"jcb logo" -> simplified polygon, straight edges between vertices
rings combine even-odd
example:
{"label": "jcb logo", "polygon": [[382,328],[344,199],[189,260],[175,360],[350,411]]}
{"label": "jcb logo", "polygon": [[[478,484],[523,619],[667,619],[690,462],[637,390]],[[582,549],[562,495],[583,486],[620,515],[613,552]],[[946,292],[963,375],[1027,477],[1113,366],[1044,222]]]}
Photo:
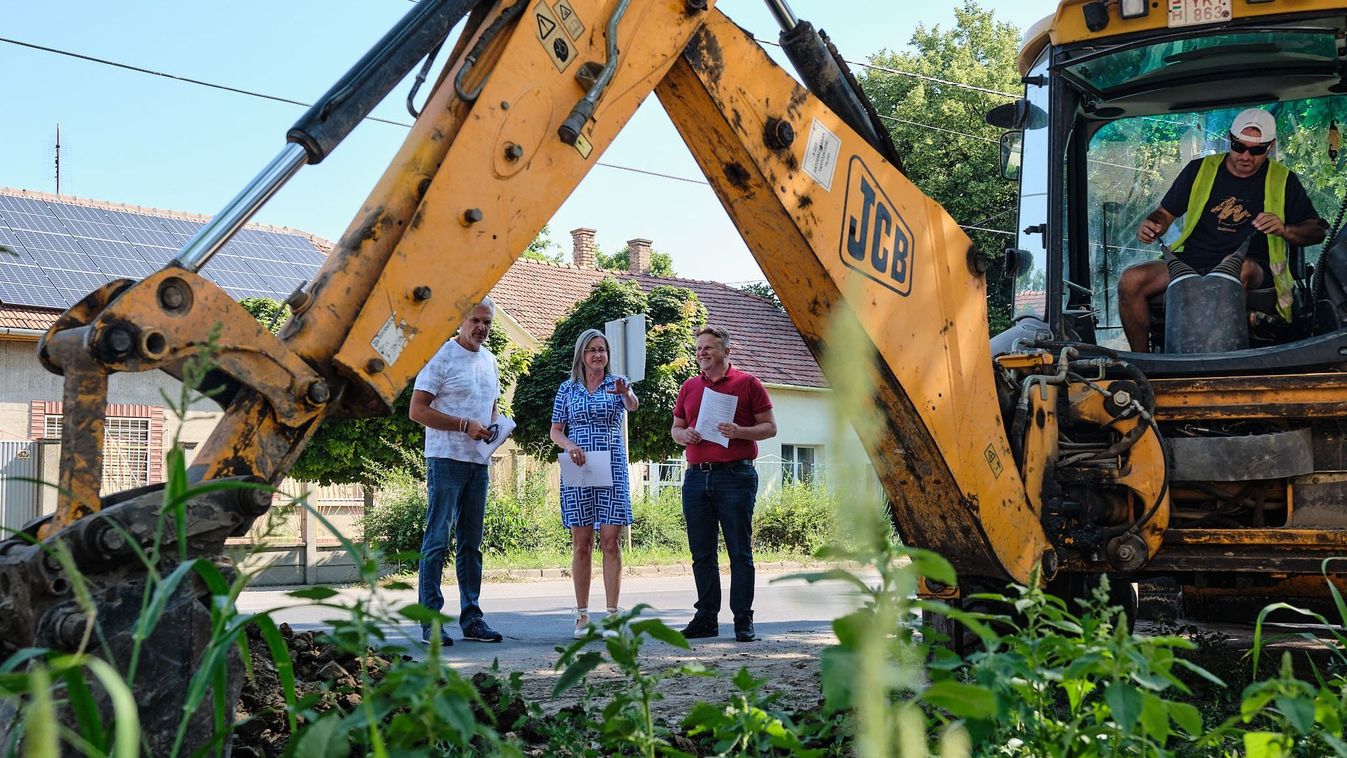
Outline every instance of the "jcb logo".
{"label": "jcb logo", "polygon": [[903,296],[911,292],[912,264],[911,232],[868,169],[858,157],[853,157],[850,163],[840,252],[843,263]]}

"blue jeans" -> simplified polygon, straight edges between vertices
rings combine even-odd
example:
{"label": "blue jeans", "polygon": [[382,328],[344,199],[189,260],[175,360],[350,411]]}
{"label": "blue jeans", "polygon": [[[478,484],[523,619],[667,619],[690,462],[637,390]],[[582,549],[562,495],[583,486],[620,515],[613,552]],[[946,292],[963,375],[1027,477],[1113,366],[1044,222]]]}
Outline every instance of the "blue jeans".
{"label": "blue jeans", "polygon": [[682,502],[693,565],[692,569],[698,597],[695,607],[697,616],[710,619],[716,617],[721,607],[721,590],[717,556],[718,536],[722,531],[730,563],[730,593],[729,606],[736,619],[752,617],[755,575],[752,553],[752,519],[758,483],[757,473],[750,460],[738,464],[709,471],[689,468],[686,472],[682,490]]}
{"label": "blue jeans", "polygon": [[418,602],[427,608],[438,611],[444,607],[444,598],[440,587],[445,554],[449,543],[449,533],[452,526],[455,542],[455,567],[460,599],[459,625],[463,627],[483,615],[478,604],[482,577],[483,561],[480,548],[483,536],[483,524],[488,485],[488,465],[443,458],[427,458],[428,495],[427,524],[422,543],[418,585]]}

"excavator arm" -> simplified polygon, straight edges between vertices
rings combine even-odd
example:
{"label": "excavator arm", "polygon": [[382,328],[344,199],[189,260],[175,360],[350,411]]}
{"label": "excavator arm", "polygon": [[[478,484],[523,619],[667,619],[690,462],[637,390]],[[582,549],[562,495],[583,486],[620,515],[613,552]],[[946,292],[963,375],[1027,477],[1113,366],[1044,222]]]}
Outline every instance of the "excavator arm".
{"label": "excavator arm", "polygon": [[[101,428],[108,373],[161,369],[177,375],[210,344],[225,413],[188,473],[198,484],[237,479],[254,487],[202,488],[188,498],[161,560],[220,559],[227,536],[242,533],[271,503],[263,485],[281,480],[319,423],[329,416],[382,414],[468,310],[484,296],[588,172],[645,99],[655,91],[813,353],[824,356],[831,321],[852,318],[867,343],[853,355],[873,377],[874,397],[859,405],[878,418],[877,432],[864,440],[890,500],[893,520],[905,541],[950,555],[962,573],[1026,581],[1039,565],[1051,576],[1058,561],[1040,523],[1040,502],[1028,495],[998,404],[986,323],[985,262],[949,215],[901,174],[881,140],[859,136],[855,113],[843,117],[778,67],[748,34],[704,0],[505,0],[477,5],[409,137],[311,284],[290,298],[293,317],[275,338],[197,271],[204,256],[186,255],[142,282],[112,282],[71,309],[49,332],[40,348],[43,361],[67,379],[59,511],[36,530],[37,545],[13,540],[0,544],[0,646],[76,649],[93,629],[104,656],[117,661],[129,649],[135,609],[149,582],[130,542],[151,541],[164,499],[159,489],[99,496]],[[184,581],[151,640],[158,648],[141,703],[150,742],[171,737],[177,713],[153,704],[182,688],[201,659],[209,619],[199,600],[206,589]],[[67,566],[49,557],[55,544],[68,549],[99,611],[91,617],[75,600]],[[204,717],[189,736],[207,745],[214,726]]]}

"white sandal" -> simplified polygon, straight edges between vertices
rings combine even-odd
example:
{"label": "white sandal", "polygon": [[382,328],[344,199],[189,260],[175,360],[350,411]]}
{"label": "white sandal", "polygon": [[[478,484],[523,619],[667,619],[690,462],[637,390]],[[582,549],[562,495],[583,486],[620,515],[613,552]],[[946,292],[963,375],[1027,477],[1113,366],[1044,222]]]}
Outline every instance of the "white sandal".
{"label": "white sandal", "polygon": [[[604,629],[601,633],[604,638],[612,638],[616,637],[620,634],[617,630],[608,628],[610,629]],[[624,609],[620,607],[608,608],[606,616],[610,617],[624,613]]]}
{"label": "white sandal", "polygon": [[576,640],[584,637],[590,624],[590,616],[587,609],[579,608],[572,611],[573,624],[574,622],[573,636]]}

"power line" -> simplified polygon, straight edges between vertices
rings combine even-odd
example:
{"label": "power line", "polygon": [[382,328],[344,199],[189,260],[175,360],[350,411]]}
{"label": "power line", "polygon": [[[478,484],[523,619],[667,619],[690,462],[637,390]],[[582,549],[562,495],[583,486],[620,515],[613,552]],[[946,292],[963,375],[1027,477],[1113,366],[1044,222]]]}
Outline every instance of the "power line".
{"label": "power line", "polygon": [[994,229],[968,225],[960,225],[960,228],[966,230],[971,230],[1004,235],[1009,236],[1015,236],[1015,232],[1006,230]]}
{"label": "power line", "polygon": [[[313,104],[292,99],[154,70],[97,57],[8,38],[0,37],[0,42],[135,72],[261,99],[308,108]],[[597,161],[596,165],[608,168],[700,185],[709,186],[709,182],[650,170]],[[886,119],[909,124],[931,130],[950,133],[994,143],[995,140],[895,117],[881,116]],[[367,120],[410,129],[412,124],[366,115]],[[975,227],[966,228],[1008,234],[1002,230],[986,230]]]}
{"label": "power line", "polygon": [[[916,73],[904,71],[880,65],[843,59],[848,64],[891,74],[908,77],[954,87],[1002,97],[1014,99],[1020,97],[1020,95],[953,81]],[[755,35],[754,39],[761,44],[766,44],[781,47],[779,43],[770,40],[758,38]]]}
{"label": "power line", "polygon": [[968,133],[949,129],[891,116],[880,114],[879,118],[883,119],[911,125],[935,131],[953,134],[995,144],[999,144],[998,140],[982,137]]}
{"label": "power line", "polygon": [[[287,98],[256,92],[139,67],[110,60],[7,38],[0,37],[0,41],[5,43],[127,70],[225,91],[308,108],[313,104]],[[366,117],[371,120],[398,126],[410,126],[406,124],[371,116]]]}
{"label": "power line", "polygon": [[[313,104],[297,100],[191,78],[145,68],[110,60],[7,38],[0,37],[1,42],[103,65],[242,95],[308,108]],[[695,184],[710,186],[705,180],[692,179],[643,169],[598,161],[595,165]],[[413,124],[366,115],[367,120],[410,129]]]}

